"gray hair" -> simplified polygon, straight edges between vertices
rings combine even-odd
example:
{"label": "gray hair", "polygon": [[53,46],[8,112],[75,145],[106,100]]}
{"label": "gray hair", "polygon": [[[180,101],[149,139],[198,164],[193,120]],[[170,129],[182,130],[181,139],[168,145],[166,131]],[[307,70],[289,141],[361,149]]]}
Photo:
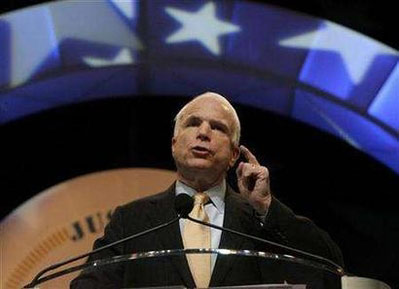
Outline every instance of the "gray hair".
{"label": "gray hair", "polygon": [[219,94],[211,92],[207,92],[205,93],[197,96],[185,105],[177,114],[174,119],[175,122],[174,127],[174,136],[176,136],[178,132],[178,130],[180,126],[180,122],[184,114],[184,113],[188,106],[197,100],[201,98],[205,98],[210,97],[216,99],[220,101],[227,106],[230,111],[232,114],[234,122],[234,125],[232,134],[231,139],[233,144],[237,146],[239,145],[241,129],[240,121],[235,109],[234,108],[226,98]]}

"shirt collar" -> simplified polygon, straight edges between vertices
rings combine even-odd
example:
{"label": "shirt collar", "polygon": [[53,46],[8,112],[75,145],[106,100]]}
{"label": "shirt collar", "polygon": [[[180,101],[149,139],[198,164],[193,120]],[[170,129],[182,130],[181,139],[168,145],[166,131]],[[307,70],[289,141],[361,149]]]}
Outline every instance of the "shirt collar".
{"label": "shirt collar", "polygon": [[[224,200],[226,192],[226,182],[224,178],[223,181],[219,184],[205,191],[205,192],[210,198],[212,202],[220,213],[223,213],[225,205]],[[176,196],[183,193],[187,194],[192,197],[197,191],[196,190],[181,182],[177,180],[176,183]]]}

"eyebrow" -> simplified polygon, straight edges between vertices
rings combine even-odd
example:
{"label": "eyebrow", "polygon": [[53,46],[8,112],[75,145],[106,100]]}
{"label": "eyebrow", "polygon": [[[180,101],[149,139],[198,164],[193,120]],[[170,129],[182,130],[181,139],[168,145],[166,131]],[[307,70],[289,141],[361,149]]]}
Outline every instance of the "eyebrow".
{"label": "eyebrow", "polygon": [[188,121],[197,120],[203,120],[199,117],[194,115],[191,115],[185,119],[184,123],[187,123]]}
{"label": "eyebrow", "polygon": [[[211,126],[215,126],[216,125],[220,127],[228,133],[230,133],[230,129],[229,129],[228,125],[227,125],[223,122],[218,120],[210,119],[209,122]],[[200,117],[195,115],[190,115],[184,122],[184,124],[186,124],[191,121],[200,121],[202,122],[204,120]]]}

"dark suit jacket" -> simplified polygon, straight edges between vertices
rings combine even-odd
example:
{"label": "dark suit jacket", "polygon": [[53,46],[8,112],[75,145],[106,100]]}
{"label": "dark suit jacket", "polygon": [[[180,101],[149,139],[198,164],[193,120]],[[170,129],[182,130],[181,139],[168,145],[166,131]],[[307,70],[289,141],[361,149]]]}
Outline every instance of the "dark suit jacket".
{"label": "dark suit jacket", "polygon": [[[309,219],[295,216],[291,210],[277,200],[273,198],[264,227],[255,216],[252,207],[238,194],[234,192],[228,187],[225,199],[225,206],[224,227],[254,235],[313,253],[330,259],[339,264],[343,263],[341,254],[338,248],[326,233],[315,226]],[[156,258],[145,261],[131,262],[116,266],[100,268],[94,272],[84,272],[71,283],[71,289],[83,289],[94,288],[98,289],[182,285],[191,288],[195,286],[185,257],[172,257],[168,259],[162,258]],[[246,257],[238,257],[234,259],[219,255],[216,262],[211,279],[210,286],[238,285],[268,283],[308,283],[311,288],[339,288],[336,276],[326,276],[320,271],[312,268],[294,265],[279,261],[272,261],[268,262]],[[143,199],[137,200],[117,208],[105,230],[104,236],[95,242],[94,249],[115,241],[151,228],[171,220],[176,216],[174,209],[175,190],[173,185],[164,192]],[[178,221],[172,226],[133,240],[98,254],[90,257],[89,261],[105,258],[111,256],[129,254],[135,252],[183,248],[183,244]],[[287,251],[255,242],[223,231],[219,248],[257,250],[279,253],[287,253]]]}

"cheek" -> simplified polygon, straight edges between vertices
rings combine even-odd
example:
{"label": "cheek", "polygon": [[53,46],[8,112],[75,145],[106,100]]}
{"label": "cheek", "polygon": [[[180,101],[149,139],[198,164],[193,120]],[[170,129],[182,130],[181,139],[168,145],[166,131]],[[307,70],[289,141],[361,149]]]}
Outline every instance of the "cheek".
{"label": "cheek", "polygon": [[187,143],[184,137],[179,137],[177,140],[177,137],[172,145],[172,153],[175,154],[179,155],[184,154],[185,148],[187,147]]}
{"label": "cheek", "polygon": [[228,141],[224,142],[222,146],[223,150],[223,154],[222,152],[223,158],[228,159],[229,163],[234,157],[234,153],[230,148],[231,145],[230,142],[226,142]]}

